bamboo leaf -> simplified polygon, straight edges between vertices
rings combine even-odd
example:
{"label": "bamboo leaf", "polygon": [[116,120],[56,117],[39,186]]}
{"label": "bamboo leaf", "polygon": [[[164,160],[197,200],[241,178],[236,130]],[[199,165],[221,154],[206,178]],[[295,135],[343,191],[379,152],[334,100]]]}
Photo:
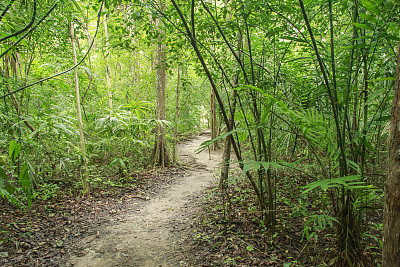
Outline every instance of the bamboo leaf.
{"label": "bamboo leaf", "polygon": [[236,132],[241,131],[247,130],[250,128],[238,128],[240,129],[235,129],[229,132],[223,134],[211,140],[206,141],[201,144],[199,148],[194,152],[198,154],[200,153],[206,149],[213,143],[217,141],[225,138]]}
{"label": "bamboo leaf", "polygon": [[245,174],[251,169],[251,165],[247,163],[248,164],[244,164],[243,167],[243,175],[247,175]]}
{"label": "bamboo leaf", "polygon": [[368,14],[362,13],[358,14],[361,15],[359,16],[365,20],[367,20],[374,23],[377,23],[377,19],[373,16]]}
{"label": "bamboo leaf", "polygon": [[358,23],[353,23],[353,24],[355,27],[367,30],[374,31],[374,28],[371,26],[366,24]]}
{"label": "bamboo leaf", "polygon": [[306,190],[303,190],[302,194],[305,194],[315,189],[320,188],[324,191],[326,192],[329,188],[337,188],[342,187],[346,188],[350,187],[350,186],[349,182],[361,179],[361,175],[354,175],[352,176],[348,176],[330,179],[325,179],[313,182],[303,187]]}
{"label": "bamboo leaf", "polygon": [[19,181],[22,186],[23,190],[24,190],[27,198],[28,206],[26,207],[30,208],[32,204],[32,186],[28,170],[27,164],[24,164],[21,169],[21,171],[19,177]]}
{"label": "bamboo leaf", "polygon": [[376,14],[374,15],[379,15],[380,12],[378,6],[374,3],[368,0],[361,0],[362,5],[369,11],[372,13]]}

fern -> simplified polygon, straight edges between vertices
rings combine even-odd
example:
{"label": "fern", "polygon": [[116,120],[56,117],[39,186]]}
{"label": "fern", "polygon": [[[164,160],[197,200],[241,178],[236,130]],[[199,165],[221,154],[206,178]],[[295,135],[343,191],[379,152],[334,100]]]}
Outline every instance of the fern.
{"label": "fern", "polygon": [[341,188],[349,190],[360,189],[369,189],[374,187],[371,185],[367,185],[362,181],[360,181],[361,177],[360,175],[351,175],[353,176],[348,176],[330,179],[325,179],[316,181],[302,187],[304,189],[302,193],[303,194],[305,194],[313,190],[320,189],[324,191],[325,193],[328,189],[333,188]]}

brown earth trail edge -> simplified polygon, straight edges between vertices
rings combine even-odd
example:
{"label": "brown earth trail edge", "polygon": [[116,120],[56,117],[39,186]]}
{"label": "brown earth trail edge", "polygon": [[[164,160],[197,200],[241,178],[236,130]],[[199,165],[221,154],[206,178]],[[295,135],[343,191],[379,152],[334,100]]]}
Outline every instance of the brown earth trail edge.
{"label": "brown earth trail edge", "polygon": [[188,165],[189,169],[186,174],[167,187],[154,198],[139,206],[133,205],[128,213],[122,214],[122,219],[115,223],[104,228],[104,234],[97,237],[90,236],[79,241],[83,256],[73,256],[67,261],[77,267],[135,266],[148,267],[161,266],[176,266],[185,265],[185,261],[179,256],[181,239],[189,228],[189,224],[193,216],[191,201],[199,196],[203,190],[215,184],[214,174],[219,166],[221,156],[218,151],[211,153],[211,161],[208,149],[196,155],[195,151],[204,141],[209,140],[209,136],[203,135],[179,145],[179,161]]}

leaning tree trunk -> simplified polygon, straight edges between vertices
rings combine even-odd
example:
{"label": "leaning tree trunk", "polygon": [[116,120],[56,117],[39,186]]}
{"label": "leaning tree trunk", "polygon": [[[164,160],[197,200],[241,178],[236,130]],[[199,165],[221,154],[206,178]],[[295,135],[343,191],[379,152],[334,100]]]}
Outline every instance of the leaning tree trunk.
{"label": "leaning tree trunk", "polygon": [[[165,121],[165,101],[166,79],[166,56],[165,49],[166,51],[166,46],[164,42],[165,38],[165,32],[161,18],[156,18],[156,27],[159,33],[157,45],[156,68],[156,79],[157,99],[156,118],[159,123],[157,123],[155,131],[156,133],[156,138],[155,145],[153,150],[152,159],[152,163],[159,166],[163,167],[169,164],[169,158],[167,152],[166,146],[165,129],[165,124],[161,121]],[[158,3],[162,12],[165,10],[165,4],[160,0]]]}
{"label": "leaning tree trunk", "polygon": [[391,113],[390,130],[389,165],[389,171],[386,183],[385,194],[384,223],[383,254],[382,266],[387,267],[398,266],[400,263],[400,135],[399,131],[400,123],[400,44],[399,49],[397,63],[395,90],[395,94]]}
{"label": "leaning tree trunk", "polygon": [[[87,178],[87,165],[85,147],[85,140],[83,130],[83,124],[81,112],[80,98],[79,85],[78,72],[78,68],[75,68],[74,71],[75,88],[76,94],[76,102],[77,112],[79,127],[80,138],[81,158],[81,163],[80,167],[81,177],[83,185],[83,189],[85,194],[90,194],[90,187],[89,182]],[[77,61],[75,44],[74,39],[74,25],[71,20],[70,29],[70,33],[73,55],[74,65],[77,65]]]}

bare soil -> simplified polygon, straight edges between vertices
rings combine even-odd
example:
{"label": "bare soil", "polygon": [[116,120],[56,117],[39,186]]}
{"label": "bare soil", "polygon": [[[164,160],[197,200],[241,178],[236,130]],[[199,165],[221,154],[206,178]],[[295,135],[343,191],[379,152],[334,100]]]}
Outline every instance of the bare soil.
{"label": "bare soil", "polygon": [[219,152],[210,152],[206,150],[198,154],[194,153],[201,143],[210,138],[203,135],[195,138],[180,145],[179,154],[179,160],[186,165],[188,170],[171,184],[166,185],[154,198],[147,197],[148,201],[140,203],[130,203],[125,206],[127,212],[118,215],[118,220],[111,224],[99,230],[96,234],[90,235],[80,240],[77,251],[66,261],[74,266],[161,266],[174,266],[185,265],[182,247],[182,243],[186,236],[193,216],[193,207],[190,203],[198,203],[194,199],[198,198],[205,189],[213,186],[215,180],[213,175],[220,160]]}

